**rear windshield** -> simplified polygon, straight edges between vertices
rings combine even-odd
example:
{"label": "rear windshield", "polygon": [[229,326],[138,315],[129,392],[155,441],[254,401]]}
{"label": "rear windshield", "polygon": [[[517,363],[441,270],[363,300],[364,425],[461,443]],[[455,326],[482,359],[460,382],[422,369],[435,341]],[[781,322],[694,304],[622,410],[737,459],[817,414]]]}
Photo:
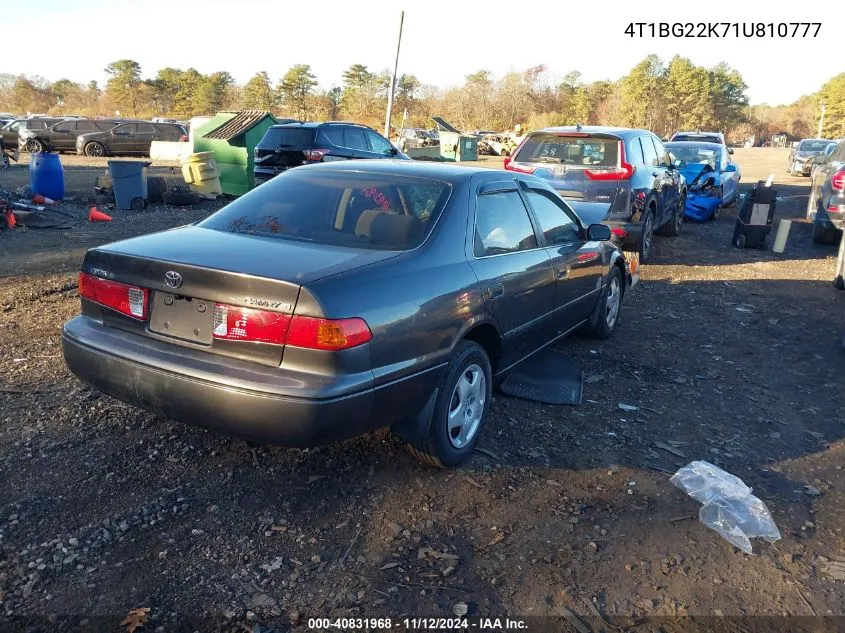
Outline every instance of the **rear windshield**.
{"label": "rear windshield", "polygon": [[203,227],[216,230],[367,249],[394,250],[409,250],[421,244],[430,233],[450,195],[452,185],[429,179],[380,174],[304,168],[285,172],[231,203],[199,224]]}
{"label": "rear windshield", "polygon": [[798,149],[800,151],[821,152],[825,150],[830,142],[831,141],[825,140],[806,140],[801,142]]}
{"label": "rear windshield", "polygon": [[280,128],[270,127],[259,144],[263,147],[287,147],[302,148],[311,146],[315,135],[315,130],[308,128]]}
{"label": "rear windshield", "polygon": [[581,165],[617,166],[618,140],[605,138],[558,135],[550,134],[536,134],[529,137],[514,160],[521,162],[542,162]]}
{"label": "rear windshield", "polygon": [[692,134],[677,134],[672,137],[672,142],[692,141],[722,144],[722,141],[720,137],[716,135]]}

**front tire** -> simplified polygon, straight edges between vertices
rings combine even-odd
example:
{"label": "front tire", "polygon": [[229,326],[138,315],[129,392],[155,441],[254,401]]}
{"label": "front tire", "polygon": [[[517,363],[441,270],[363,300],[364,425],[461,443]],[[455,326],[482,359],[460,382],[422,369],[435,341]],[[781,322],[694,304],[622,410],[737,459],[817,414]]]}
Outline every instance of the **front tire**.
{"label": "front tire", "polygon": [[36,139],[29,139],[26,144],[26,148],[29,153],[42,153],[44,150],[44,145],[40,140]]}
{"label": "front tire", "polygon": [[471,341],[462,341],[456,346],[453,357],[440,383],[427,437],[408,445],[410,452],[423,463],[440,468],[460,466],[471,457],[481,430],[486,422],[492,398],[492,372],[488,356],[481,346]]}
{"label": "front tire", "polygon": [[593,319],[593,323],[587,332],[590,336],[600,339],[607,339],[612,336],[618,324],[624,292],[624,284],[622,274],[618,267],[614,265],[608,282],[605,286],[597,307],[597,314]]}
{"label": "front tire", "polygon": [[102,157],[106,156],[105,148],[101,143],[97,142],[90,142],[85,145],[84,152],[86,156],[91,157]]}
{"label": "front tire", "polygon": [[831,232],[818,221],[813,221],[812,238],[812,242],[816,244],[829,244],[833,242],[831,238]]}

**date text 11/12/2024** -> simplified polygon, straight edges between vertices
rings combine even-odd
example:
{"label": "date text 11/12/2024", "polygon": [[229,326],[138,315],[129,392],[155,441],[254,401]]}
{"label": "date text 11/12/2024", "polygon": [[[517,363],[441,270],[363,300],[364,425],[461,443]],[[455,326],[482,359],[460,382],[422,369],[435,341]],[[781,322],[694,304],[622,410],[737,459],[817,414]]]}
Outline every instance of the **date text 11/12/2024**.
{"label": "date text 11/12/2024", "polygon": [[633,22],[628,24],[624,31],[625,35],[633,37],[669,38],[667,37],[684,38],[813,38],[818,37],[822,22],[759,22],[739,23],[723,22],[707,23],[701,22],[673,23],[659,22],[655,23]]}
{"label": "date text 11/12/2024", "polygon": [[502,618],[475,618],[471,620],[465,617],[455,618],[404,618],[397,620],[389,618],[310,618],[307,622],[307,629],[326,631],[334,629],[346,631],[361,630],[395,630],[418,631],[431,630],[436,631],[455,630],[516,631],[528,629],[527,623],[522,619]]}

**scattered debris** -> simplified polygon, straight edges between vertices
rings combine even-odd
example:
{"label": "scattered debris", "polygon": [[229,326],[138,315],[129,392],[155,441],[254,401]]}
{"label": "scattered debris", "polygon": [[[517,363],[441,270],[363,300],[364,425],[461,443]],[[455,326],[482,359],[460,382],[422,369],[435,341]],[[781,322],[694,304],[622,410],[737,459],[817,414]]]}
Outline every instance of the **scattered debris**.
{"label": "scattered debris", "polygon": [[468,605],[463,602],[459,602],[454,605],[452,610],[454,614],[459,617],[465,617],[468,613]]}
{"label": "scattered debris", "polygon": [[145,608],[137,608],[130,611],[120,624],[126,627],[127,633],[134,633],[135,630],[147,623],[149,612],[150,614],[150,608],[143,607]]}
{"label": "scattered debris", "polygon": [[629,412],[638,411],[639,407],[632,405],[623,403],[619,403],[618,408],[624,411]]}
{"label": "scattered debris", "polygon": [[748,487],[737,477],[705,461],[694,461],[679,470],[670,478],[670,482],[684,491],[694,499],[703,504],[699,513],[699,520],[707,526],[716,531],[732,544],[749,554],[753,553],[749,537],[760,537],[771,543],[780,539],[781,535],[764,503],[752,494],[752,489]]}
{"label": "scattered debris", "polygon": [[835,580],[841,580],[845,581],[845,562],[841,561],[829,561],[824,564],[821,571]]}
{"label": "scattered debris", "polygon": [[673,454],[679,457],[685,458],[687,456],[683,452],[672,446],[666,443],[657,441],[655,442],[655,446]]}
{"label": "scattered debris", "polygon": [[822,496],[822,491],[818,488],[814,486],[807,484],[803,486],[805,493],[810,496]]}

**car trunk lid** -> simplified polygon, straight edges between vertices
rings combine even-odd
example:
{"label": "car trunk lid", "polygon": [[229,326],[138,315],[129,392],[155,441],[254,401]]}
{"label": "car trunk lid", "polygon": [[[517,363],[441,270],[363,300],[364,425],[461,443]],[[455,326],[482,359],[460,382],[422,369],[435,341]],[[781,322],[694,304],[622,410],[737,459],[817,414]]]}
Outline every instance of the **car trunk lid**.
{"label": "car trunk lid", "polygon": [[294,312],[302,285],[321,278],[397,256],[398,252],[366,250],[298,242],[292,240],[230,233],[196,227],[185,227],[132,239],[87,251],[82,271],[93,276],[149,290],[148,318],[142,321],[128,319],[109,310],[102,310],[103,323],[170,342],[271,365],[279,365],[285,344],[272,342]]}

